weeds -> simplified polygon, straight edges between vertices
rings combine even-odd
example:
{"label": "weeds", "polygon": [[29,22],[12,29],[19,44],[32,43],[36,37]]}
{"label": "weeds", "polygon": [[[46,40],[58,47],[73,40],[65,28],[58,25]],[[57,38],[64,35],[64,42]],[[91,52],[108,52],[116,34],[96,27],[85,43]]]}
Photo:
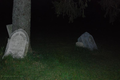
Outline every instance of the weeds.
{"label": "weeds", "polygon": [[4,53],[3,50],[4,52],[4,47],[1,47],[0,52],[0,59],[3,55]]}

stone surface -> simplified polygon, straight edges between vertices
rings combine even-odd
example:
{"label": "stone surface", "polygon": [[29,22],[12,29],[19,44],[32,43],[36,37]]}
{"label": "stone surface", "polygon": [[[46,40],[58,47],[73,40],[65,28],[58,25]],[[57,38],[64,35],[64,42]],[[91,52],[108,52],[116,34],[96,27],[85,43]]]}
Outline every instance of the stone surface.
{"label": "stone surface", "polygon": [[6,25],[6,26],[9,36],[10,37],[12,33],[12,24],[8,24],[10,25]]}
{"label": "stone surface", "polygon": [[76,46],[79,47],[84,47],[83,43],[81,42],[76,42]]}
{"label": "stone surface", "polygon": [[22,29],[19,29],[15,31],[11,34],[10,40],[9,38],[8,41],[5,52],[4,56],[1,58],[5,58],[3,57],[10,55],[14,58],[24,58],[24,55],[25,57],[28,50],[28,48],[29,44],[28,46],[29,40],[29,38],[26,32]]}
{"label": "stone surface", "polygon": [[87,32],[83,33],[78,39],[78,42],[82,42],[78,44],[81,45],[79,44],[83,43],[83,45],[86,49],[87,48],[91,50],[98,49],[93,37],[92,36],[92,35]]}

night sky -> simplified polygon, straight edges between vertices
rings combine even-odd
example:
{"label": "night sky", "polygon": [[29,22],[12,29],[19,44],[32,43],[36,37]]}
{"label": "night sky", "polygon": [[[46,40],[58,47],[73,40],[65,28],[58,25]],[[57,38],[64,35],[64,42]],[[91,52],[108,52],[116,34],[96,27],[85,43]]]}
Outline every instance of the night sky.
{"label": "night sky", "polygon": [[[59,35],[63,36],[67,35],[78,36],[78,37],[83,33],[87,31],[91,34],[93,35],[93,37],[101,39],[108,38],[109,36],[109,39],[115,39],[113,40],[119,39],[119,34],[118,36],[119,30],[118,32],[119,24],[118,26],[119,21],[117,21],[113,24],[115,25],[109,24],[109,18],[104,18],[104,16],[105,12],[101,9],[100,5],[94,0],[91,2],[89,2],[88,6],[85,11],[85,14],[86,18],[82,19],[84,18],[80,18],[82,17],[75,19],[73,23],[68,23],[68,18],[56,17],[55,11],[53,6],[51,0],[32,0],[31,16],[31,35],[33,36],[42,35],[40,34],[53,35]],[[0,11],[1,9],[0,15],[1,31],[2,31],[0,35],[1,36],[6,37],[4,36],[8,37],[8,35],[6,27],[7,24],[11,24],[12,22],[12,0],[0,0]]]}

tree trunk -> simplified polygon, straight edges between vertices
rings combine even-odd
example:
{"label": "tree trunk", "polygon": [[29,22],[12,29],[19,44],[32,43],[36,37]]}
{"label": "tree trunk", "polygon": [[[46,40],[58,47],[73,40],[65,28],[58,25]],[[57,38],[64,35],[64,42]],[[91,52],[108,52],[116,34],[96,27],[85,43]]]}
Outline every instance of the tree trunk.
{"label": "tree trunk", "polygon": [[[30,27],[31,23],[30,25],[31,19],[31,0],[13,0],[13,11],[12,15],[13,13],[12,18],[12,32],[20,28],[21,28],[27,32],[30,40]],[[30,51],[31,53],[32,50],[29,42],[29,47],[28,51]]]}

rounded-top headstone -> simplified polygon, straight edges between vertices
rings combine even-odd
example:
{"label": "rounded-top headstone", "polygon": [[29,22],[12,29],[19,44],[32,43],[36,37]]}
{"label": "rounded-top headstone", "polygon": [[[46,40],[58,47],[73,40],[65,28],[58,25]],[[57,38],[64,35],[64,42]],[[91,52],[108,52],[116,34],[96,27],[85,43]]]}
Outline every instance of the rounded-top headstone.
{"label": "rounded-top headstone", "polygon": [[28,49],[29,43],[29,39],[28,35],[25,30],[21,29],[17,29],[19,30],[15,30],[11,35],[10,39],[8,39],[8,41],[5,52],[4,56],[1,58],[3,58],[8,55],[10,55],[14,58],[24,58],[24,56],[26,56]]}

